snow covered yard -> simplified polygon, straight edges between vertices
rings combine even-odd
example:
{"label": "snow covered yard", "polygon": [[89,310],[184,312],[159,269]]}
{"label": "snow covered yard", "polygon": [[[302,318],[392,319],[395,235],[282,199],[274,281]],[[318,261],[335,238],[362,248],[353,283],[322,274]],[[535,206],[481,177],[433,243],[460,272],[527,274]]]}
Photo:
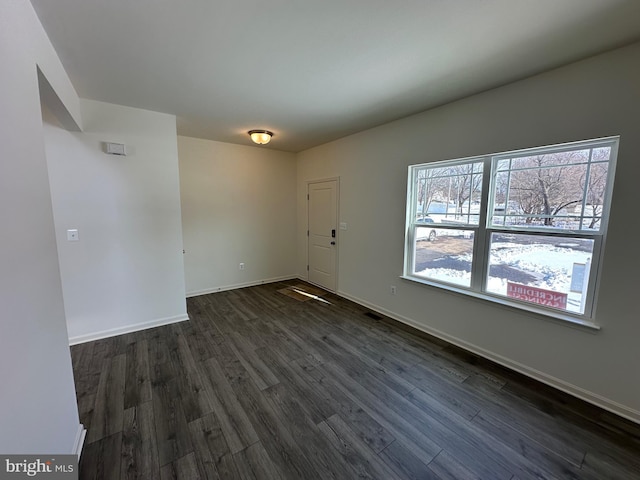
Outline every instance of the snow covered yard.
{"label": "snow covered yard", "polygon": [[[571,279],[574,271],[582,275],[592,258],[592,243],[579,240],[574,242],[547,236],[517,235],[494,235],[491,248],[489,273],[487,287],[487,292],[507,297],[507,286],[509,282],[567,294],[567,312],[582,312],[582,288],[576,289],[576,285],[582,286],[587,278]],[[434,243],[418,242],[416,249],[416,274],[423,277],[468,287],[470,283],[473,239],[439,237]]]}

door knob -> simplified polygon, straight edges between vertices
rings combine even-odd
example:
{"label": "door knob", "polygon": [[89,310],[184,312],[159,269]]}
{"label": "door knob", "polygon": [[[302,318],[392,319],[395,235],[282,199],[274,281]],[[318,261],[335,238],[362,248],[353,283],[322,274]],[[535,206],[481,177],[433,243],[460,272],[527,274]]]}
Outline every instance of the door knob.
{"label": "door knob", "polygon": [[337,243],[335,241],[331,241],[331,245],[335,245]]}

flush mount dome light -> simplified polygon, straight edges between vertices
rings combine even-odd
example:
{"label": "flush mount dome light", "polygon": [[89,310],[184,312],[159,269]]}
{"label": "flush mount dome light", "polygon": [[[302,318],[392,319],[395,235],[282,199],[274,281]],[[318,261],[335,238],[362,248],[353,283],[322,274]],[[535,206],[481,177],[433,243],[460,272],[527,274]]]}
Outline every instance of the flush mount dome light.
{"label": "flush mount dome light", "polygon": [[247,133],[250,135],[252,141],[257,144],[262,145],[269,143],[273,134],[272,132],[265,130],[252,130]]}

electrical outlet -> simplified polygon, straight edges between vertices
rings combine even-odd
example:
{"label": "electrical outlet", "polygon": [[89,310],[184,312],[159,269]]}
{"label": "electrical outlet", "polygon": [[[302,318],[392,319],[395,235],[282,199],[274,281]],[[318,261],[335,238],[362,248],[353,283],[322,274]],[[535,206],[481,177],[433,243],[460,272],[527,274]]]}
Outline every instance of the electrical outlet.
{"label": "electrical outlet", "polygon": [[391,295],[396,295],[396,287],[395,285],[391,285],[390,287],[390,291]]}
{"label": "electrical outlet", "polygon": [[71,242],[72,241],[79,241],[79,237],[78,230],[76,229],[68,229],[67,232],[67,240]]}
{"label": "electrical outlet", "polygon": [[244,270],[245,268],[245,262],[244,264],[243,262],[239,264],[239,270]]}

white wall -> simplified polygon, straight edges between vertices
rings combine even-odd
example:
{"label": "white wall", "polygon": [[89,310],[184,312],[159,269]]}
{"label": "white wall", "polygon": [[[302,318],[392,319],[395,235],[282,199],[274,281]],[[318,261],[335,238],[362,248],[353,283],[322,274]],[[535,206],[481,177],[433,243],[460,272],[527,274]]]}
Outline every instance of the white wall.
{"label": "white wall", "polygon": [[[185,271],[187,295],[195,295],[295,276],[296,249],[296,172],[295,155],[290,153],[178,136],[183,229],[185,256]],[[245,270],[239,270],[240,262],[245,263]]]}
{"label": "white wall", "polygon": [[[370,130],[298,154],[298,274],[306,278],[306,181],[340,175],[340,221],[348,223],[348,231],[340,231],[339,260],[339,293],[555,385],[640,422],[640,347],[640,323],[636,301],[640,260],[637,249],[640,229],[636,210],[640,177],[640,136],[638,132],[638,114],[640,108],[640,44],[636,44]],[[621,135],[617,174],[596,320],[603,328],[599,332],[569,326],[561,322],[398,279],[402,274],[407,165],[606,136]],[[397,296],[390,296],[388,287],[397,284]]]}
{"label": "white wall", "polygon": [[[75,343],[187,319],[183,267],[176,128],[175,116],[82,99],[80,103],[85,132],[75,133],[66,131],[49,118],[45,118],[44,131],[65,305],[70,341]],[[105,141],[123,143],[127,146],[127,156],[106,155],[101,144]],[[79,229],[79,242],[67,242],[67,229]]]}
{"label": "white wall", "polygon": [[51,85],[76,121],[80,122],[77,97],[29,2],[9,0],[0,2],[0,141],[2,148],[0,159],[0,263],[0,453],[62,454],[75,453],[82,428],[79,423],[68,343],[45,156],[36,64],[40,66]]}

